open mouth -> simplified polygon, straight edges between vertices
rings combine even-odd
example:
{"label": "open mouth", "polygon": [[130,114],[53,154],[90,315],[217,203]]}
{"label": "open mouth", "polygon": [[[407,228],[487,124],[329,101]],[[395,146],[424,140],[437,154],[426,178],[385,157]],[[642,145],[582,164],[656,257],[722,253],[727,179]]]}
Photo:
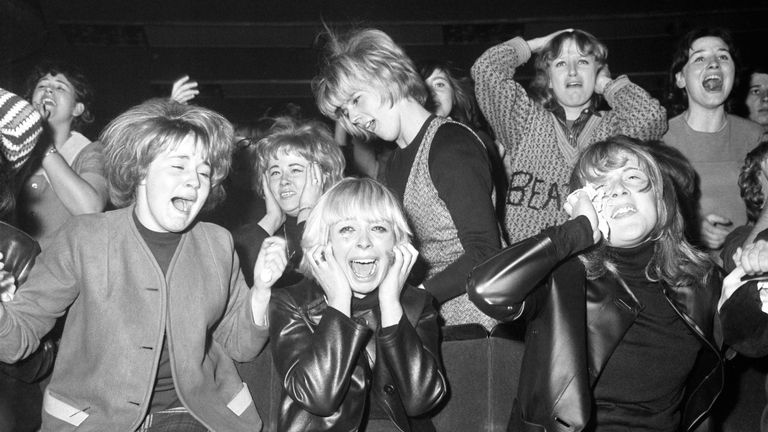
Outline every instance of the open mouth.
{"label": "open mouth", "polygon": [[718,92],[722,90],[723,86],[723,79],[718,75],[712,75],[704,78],[702,85],[705,90],[711,92]]}
{"label": "open mouth", "polygon": [[616,208],[612,211],[611,216],[612,219],[616,219],[631,215],[637,212],[634,206],[630,205],[625,205]]}
{"label": "open mouth", "polygon": [[378,260],[374,259],[355,259],[350,261],[350,267],[352,271],[356,278],[364,280],[372,278],[376,274],[377,264]]}
{"label": "open mouth", "polygon": [[177,210],[181,212],[188,213],[191,211],[193,204],[195,200],[193,199],[187,199],[179,197],[176,197],[171,200],[173,205]]}
{"label": "open mouth", "polygon": [[365,123],[364,126],[365,129],[371,132],[373,132],[373,131],[375,127],[375,120],[372,119]]}
{"label": "open mouth", "polygon": [[569,82],[571,83],[566,83],[566,88],[582,87],[584,85],[580,82]]}
{"label": "open mouth", "polygon": [[285,191],[281,191],[279,194],[280,198],[282,199],[286,199],[296,195],[296,192],[291,190],[287,190]]}

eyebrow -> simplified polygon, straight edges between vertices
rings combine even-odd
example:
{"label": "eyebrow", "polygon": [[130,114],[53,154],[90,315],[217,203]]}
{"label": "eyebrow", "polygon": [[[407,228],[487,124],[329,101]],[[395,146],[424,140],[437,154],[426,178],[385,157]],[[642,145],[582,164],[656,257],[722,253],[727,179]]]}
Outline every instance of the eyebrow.
{"label": "eyebrow", "polygon": [[[729,54],[731,54],[730,49],[729,49],[725,47],[719,47],[714,50],[717,52],[726,52]],[[689,56],[690,57],[694,55],[705,51],[705,49],[700,49],[698,50],[692,51]]]}

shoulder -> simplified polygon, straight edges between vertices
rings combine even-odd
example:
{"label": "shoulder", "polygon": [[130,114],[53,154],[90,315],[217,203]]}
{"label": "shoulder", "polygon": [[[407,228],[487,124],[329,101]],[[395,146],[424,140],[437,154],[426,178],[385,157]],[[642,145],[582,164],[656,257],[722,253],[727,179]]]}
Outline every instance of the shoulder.
{"label": "shoulder", "polygon": [[747,119],[734,115],[728,114],[728,121],[732,123],[733,127],[743,132],[748,140],[748,141],[758,143],[763,134],[763,130],[761,126],[757,123]]}
{"label": "shoulder", "polygon": [[284,287],[273,289],[271,297],[271,302],[284,305],[288,307],[304,307],[309,308],[319,303],[324,302],[324,298],[322,290],[314,281],[305,277],[295,284]]}
{"label": "shoulder", "polygon": [[438,157],[451,159],[459,156],[463,158],[473,155],[482,155],[486,149],[480,138],[468,127],[455,121],[450,121],[440,125],[435,134],[430,153],[430,158]]}
{"label": "shoulder", "polygon": [[208,222],[198,221],[197,220],[189,231],[189,235],[193,237],[204,237],[213,245],[231,250],[234,248],[232,236],[228,230],[216,224]]}

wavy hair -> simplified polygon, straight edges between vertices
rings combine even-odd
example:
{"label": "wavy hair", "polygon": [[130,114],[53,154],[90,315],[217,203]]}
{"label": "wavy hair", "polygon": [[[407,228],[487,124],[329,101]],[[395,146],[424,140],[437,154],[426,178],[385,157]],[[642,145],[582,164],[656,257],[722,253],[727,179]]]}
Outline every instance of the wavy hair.
{"label": "wavy hair", "polygon": [[[676,83],[677,81],[676,77],[677,73],[682,71],[689,59],[689,52],[694,42],[698,39],[704,37],[716,37],[721,39],[727,46],[732,58],[735,70],[733,88],[738,88],[738,83],[740,63],[740,57],[736,46],[730,32],[725,29],[717,27],[715,28],[701,27],[689,31],[678,40],[673,54],[672,61],[669,71],[667,81],[667,91],[665,97],[665,104],[670,118],[680,114],[688,109],[688,97],[685,88],[679,88]],[[725,107],[730,113],[731,103],[733,95],[733,90],[730,96],[726,101]]]}
{"label": "wavy hair", "polygon": [[764,191],[761,184],[761,178],[766,178],[766,174],[763,169],[762,164],[768,156],[768,141],[763,141],[746,155],[743,167],[739,175],[738,182],[741,196],[745,202],[748,221],[753,223],[757,221],[764,205],[767,191]]}
{"label": "wavy hair", "polygon": [[209,109],[193,105],[186,105],[160,98],[149,100],[131,108],[118,116],[107,125],[100,135],[100,139],[105,147],[106,169],[111,201],[118,208],[127,206],[135,202],[138,185],[145,177],[149,166],[160,153],[176,147],[191,134],[202,148],[204,155],[211,167],[211,191],[205,205],[205,209],[210,209],[223,199],[225,194],[222,182],[227,176],[230,169],[233,144],[233,127],[222,115]]}
{"label": "wavy hair", "polygon": [[[657,223],[649,235],[649,240],[654,242],[654,253],[645,270],[648,280],[664,282],[669,287],[684,286],[698,286],[706,283],[712,264],[706,255],[693,247],[685,238],[684,221],[679,209],[674,186],[671,179],[665,174],[657,161],[639,140],[619,135],[594,144],[582,151],[571,175],[570,188],[573,192],[589,183],[598,182],[607,172],[623,167],[633,155],[637,159],[640,169],[649,176],[650,185],[656,201]],[[606,240],[602,239],[599,243],[579,256],[585,266],[588,279],[596,279],[607,273],[618,275],[615,265],[611,261]]]}
{"label": "wavy hair", "polygon": [[[592,55],[599,68],[606,64],[608,56],[608,48],[601,41],[591,34],[582,30],[573,30],[560,33],[551,40],[537,55],[534,62],[535,75],[529,86],[534,99],[546,109],[551,111],[557,107],[557,101],[554,93],[549,87],[550,81],[549,68],[553,60],[558,57],[567,41],[573,41],[582,55]],[[592,98],[593,106],[598,106],[601,97],[598,93],[593,93]]]}
{"label": "wavy hair", "polygon": [[341,37],[327,28],[327,41],[319,72],[311,81],[311,86],[319,111],[328,117],[340,121],[345,130],[354,136],[361,138],[372,138],[371,132],[356,126],[342,113],[342,107],[351,97],[354,92],[361,90],[372,90],[381,97],[382,102],[391,105],[409,96],[423,105],[427,101],[428,92],[412,61],[401,48],[383,31],[376,29],[353,30]]}
{"label": "wavy hair", "polygon": [[94,96],[94,90],[90,81],[79,67],[68,63],[55,61],[47,61],[36,66],[27,78],[25,98],[30,101],[39,81],[48,74],[52,76],[63,75],[72,84],[75,95],[75,101],[79,103],[83,104],[84,110],[80,115],[73,118],[71,125],[72,130],[81,131],[87,125],[94,122],[95,116],[93,112]]}
{"label": "wavy hair", "polygon": [[[345,178],[325,192],[318,201],[305,223],[305,228],[301,243],[302,247],[305,251],[315,246],[328,244],[330,240],[330,231],[332,226],[341,220],[360,218],[370,221],[386,221],[392,225],[396,244],[402,244],[410,241],[412,235],[401,206],[399,202],[388,188],[375,180],[368,178]],[[313,277],[309,261],[309,254],[305,253],[300,264],[300,270],[306,277]]]}
{"label": "wavy hair", "polygon": [[[310,162],[318,163],[323,173],[327,175],[329,180],[324,184],[324,190],[337,183],[342,178],[345,165],[345,159],[328,126],[320,121],[312,120],[297,120],[290,117],[280,117],[275,119],[273,125],[266,136],[259,140],[256,146],[256,173],[259,180],[267,173],[270,159],[277,159],[284,153],[295,153]],[[256,181],[257,189],[263,197],[264,193],[261,181]]]}

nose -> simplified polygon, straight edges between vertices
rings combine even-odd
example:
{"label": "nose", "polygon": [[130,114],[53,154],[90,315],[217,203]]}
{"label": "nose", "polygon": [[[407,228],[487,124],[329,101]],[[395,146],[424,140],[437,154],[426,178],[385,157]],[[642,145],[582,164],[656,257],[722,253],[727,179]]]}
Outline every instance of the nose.
{"label": "nose", "polygon": [[712,56],[707,67],[711,69],[719,69],[720,67],[720,62],[717,56]]}
{"label": "nose", "polygon": [[617,179],[610,182],[606,184],[606,195],[612,199],[629,194],[629,190],[621,179]]}
{"label": "nose", "polygon": [[185,183],[186,185],[194,188],[197,189],[199,188],[201,183],[199,178],[199,174],[195,171],[191,171],[189,175],[187,176],[187,180]]}
{"label": "nose", "polygon": [[575,61],[569,61],[568,64],[568,75],[571,76],[575,76],[577,72],[577,65]]}
{"label": "nose", "polygon": [[366,249],[370,247],[371,243],[368,231],[364,230],[358,235],[357,242],[357,246],[362,249]]}

